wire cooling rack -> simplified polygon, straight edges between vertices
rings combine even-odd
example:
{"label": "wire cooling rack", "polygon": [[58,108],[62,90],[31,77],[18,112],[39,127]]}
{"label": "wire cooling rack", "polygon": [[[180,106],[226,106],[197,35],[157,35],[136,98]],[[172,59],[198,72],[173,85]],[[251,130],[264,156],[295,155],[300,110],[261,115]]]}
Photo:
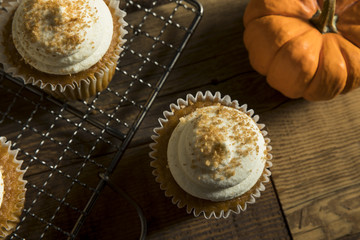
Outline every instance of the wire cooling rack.
{"label": "wire cooling rack", "polygon": [[0,67],[0,135],[5,136],[12,141],[12,147],[21,149],[17,158],[24,160],[23,167],[28,169],[24,178],[28,181],[25,206],[19,223],[15,231],[10,235],[8,239],[74,239],[107,182],[108,176],[112,173],[165,81],[196,27],[202,16],[202,6],[194,0],[179,1],[171,0],[146,1],[135,0],[121,1],[120,7],[127,12],[127,40],[120,58],[117,71],[112,81],[107,89],[86,101],[62,102],[49,96],[37,89],[27,85],[3,72]]}

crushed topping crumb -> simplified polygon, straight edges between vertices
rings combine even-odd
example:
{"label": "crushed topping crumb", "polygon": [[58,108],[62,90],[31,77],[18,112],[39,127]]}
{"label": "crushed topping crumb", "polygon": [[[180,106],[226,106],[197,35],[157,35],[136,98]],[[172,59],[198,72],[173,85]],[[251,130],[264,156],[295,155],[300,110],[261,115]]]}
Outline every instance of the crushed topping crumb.
{"label": "crushed topping crumb", "polygon": [[98,21],[97,13],[97,9],[93,10],[92,9],[89,4],[89,0],[29,0],[24,3],[25,13],[23,17],[25,22],[24,29],[27,36],[33,42],[39,43],[41,45],[50,52],[54,52],[59,54],[63,54],[70,51],[76,50],[77,46],[84,42],[86,29],[90,27],[94,22]]}
{"label": "crushed topping crumb", "polygon": [[[215,116],[211,117],[203,112],[201,108],[198,111],[198,115],[194,121],[194,125],[196,137],[195,144],[193,147],[195,154],[191,167],[194,168],[202,166],[205,166],[213,170],[212,179],[220,181],[235,175],[235,169],[241,165],[240,158],[246,156],[253,150],[259,152],[259,146],[254,147],[257,141],[256,129],[250,128],[250,123],[251,119],[243,115],[243,112],[232,109],[219,105],[219,108],[215,112]],[[241,149],[236,149],[235,152],[238,156],[233,158],[228,162],[224,162],[228,157],[231,154],[225,143],[228,137],[234,142],[237,142],[245,145],[245,147]],[[228,132],[230,130],[234,133],[229,136]],[[180,119],[180,121],[184,121],[184,119]]]}

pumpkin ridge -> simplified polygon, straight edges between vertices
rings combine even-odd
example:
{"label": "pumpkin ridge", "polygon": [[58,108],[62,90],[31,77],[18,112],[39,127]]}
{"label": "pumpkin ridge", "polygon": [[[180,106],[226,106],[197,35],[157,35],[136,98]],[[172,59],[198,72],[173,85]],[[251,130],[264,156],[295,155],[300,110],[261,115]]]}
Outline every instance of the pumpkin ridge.
{"label": "pumpkin ridge", "polygon": [[292,3],[288,0],[251,0],[248,4],[248,6],[245,12],[243,17],[245,26],[252,21],[261,17],[268,16],[283,16],[297,18],[301,18],[307,20],[311,18],[319,8],[319,5],[316,0],[304,0],[300,1],[298,0]]}
{"label": "pumpkin ridge", "polygon": [[[320,50],[318,58],[318,64],[316,68],[316,70],[313,76],[306,85],[306,86],[303,91],[302,94],[302,95],[305,99],[306,92],[305,94],[306,91],[313,82],[317,73],[318,73],[320,65],[321,57],[322,57],[324,53],[323,54],[324,48],[323,50],[324,42],[322,39],[321,44]],[[307,97],[306,98],[307,100],[311,100]]]}
{"label": "pumpkin ridge", "polygon": [[[359,86],[357,84],[353,84],[354,82],[355,81],[351,80],[349,74],[348,75],[346,81],[346,83],[341,93],[345,93],[348,92],[353,89],[355,85]],[[340,51],[346,65],[346,69],[348,73],[349,72],[350,66],[349,61],[347,56],[346,55],[348,54],[346,54],[344,49],[340,48]]]}
{"label": "pumpkin ridge", "polygon": [[[359,31],[358,36],[360,36],[360,26],[353,24],[338,24],[338,33],[345,39],[351,43],[359,48],[360,48],[360,40],[357,36],[357,35],[352,34],[353,32],[358,31]],[[355,28],[358,27],[358,29]]]}
{"label": "pumpkin ridge", "polygon": [[[318,70],[320,58],[320,56],[322,49],[323,41],[322,39],[318,42],[320,42],[319,50],[319,54],[316,54],[316,58],[315,62],[317,62],[315,71],[312,72],[309,76],[308,81],[303,81],[306,79],[301,79],[299,80],[298,78],[294,79],[296,85],[296,82],[301,81],[301,83],[299,83],[294,87],[292,82],[290,87],[291,89],[295,88],[295,90],[297,91],[287,91],[285,95],[288,97],[293,98],[297,98],[301,97],[304,93],[306,89],[314,78],[315,75]],[[289,87],[289,86],[285,85],[290,83],[290,80],[284,81],[279,80],[283,78],[285,73],[287,69],[284,69],[284,72],[283,72],[281,77],[275,78],[273,80],[274,74],[270,72],[268,72],[267,77],[268,84],[284,93]],[[316,29],[312,28],[309,29],[303,33],[291,39],[282,45],[279,49],[274,56],[274,60],[272,62],[270,66],[271,71],[275,68],[274,64],[276,64],[276,61],[279,56],[277,55],[283,50],[288,47],[289,44],[293,43],[296,39],[304,36],[312,32],[317,31]],[[303,85],[302,89],[298,89],[302,86],[300,85]],[[299,74],[296,76],[300,76],[300,72]],[[292,60],[296,61],[296,59]]]}
{"label": "pumpkin ridge", "polygon": [[349,9],[353,7],[354,5],[359,4],[360,4],[360,1],[358,0],[353,0],[355,1],[347,5],[339,10],[338,6],[336,9],[336,13],[339,17],[340,16]]}
{"label": "pumpkin ridge", "polygon": [[[343,90],[342,89],[342,93],[346,93],[360,86],[360,76],[356,74],[356,67],[351,66],[351,64],[354,60],[350,60],[351,56],[355,58],[355,55],[359,55],[358,56],[358,60],[357,58],[356,62],[360,62],[360,51],[358,51],[358,54],[351,49],[350,48],[348,53],[346,50],[347,48],[346,44],[351,44],[354,49],[358,48],[350,42],[346,42],[346,40],[339,37],[336,38],[336,39],[340,47],[340,51],[342,55],[346,65],[346,69],[348,74],[345,86]],[[355,68],[355,72],[352,72],[353,68]]]}
{"label": "pumpkin ridge", "polygon": [[[249,51],[249,56],[251,64],[261,75],[266,75],[270,66],[272,60],[280,48],[290,40],[299,36],[305,32],[310,28],[313,28],[309,21],[297,18],[286,17],[282,16],[265,16],[260,18],[256,19],[258,22],[253,21],[252,25],[248,26],[245,30],[244,37],[244,42],[246,47]],[[290,28],[293,30],[292,34],[282,30],[284,28],[276,28],[281,31],[279,31],[275,34],[269,34],[268,37],[274,37],[275,43],[271,44],[268,49],[265,49],[260,53],[258,49],[260,45],[257,45],[255,41],[262,38],[255,36],[255,39],[252,35],[256,32],[252,30],[251,34],[249,29],[256,28],[256,24],[260,24],[262,25],[266,22],[270,27],[273,23],[275,17],[278,17],[285,22],[291,19],[296,24],[303,23],[301,31],[298,24],[296,28]],[[281,34],[288,36],[288,39],[280,43],[276,42],[276,39],[281,39],[278,34]],[[276,48],[274,47],[278,48],[272,53],[271,48]],[[265,28],[265,31],[270,32],[272,31]],[[260,64],[256,64],[261,60],[263,62]],[[251,37],[249,41],[248,39],[249,33]],[[260,47],[265,47],[265,45],[261,44]],[[264,37],[265,33],[260,34]],[[264,21],[268,19],[272,21]],[[285,26],[289,26],[292,24],[288,24]],[[287,18],[289,19],[283,19],[281,18]],[[268,53],[265,55],[265,51]],[[259,54],[261,54],[261,59],[259,55]],[[267,55],[267,57],[263,56]],[[267,59],[266,61],[263,59]]]}
{"label": "pumpkin ridge", "polygon": [[254,21],[264,17],[285,17],[297,19],[307,21],[305,22],[309,22],[310,19],[309,18],[301,17],[295,15],[277,14],[265,14],[267,15],[263,15],[257,18],[254,18],[248,21],[246,24],[244,22],[244,26],[246,27]]}
{"label": "pumpkin ridge", "polygon": [[323,43],[321,51],[319,55],[320,56],[319,65],[314,77],[309,84],[304,93],[304,98],[311,101],[328,100],[333,98],[342,92],[345,87],[346,80],[348,75],[346,71],[341,71],[341,63],[344,63],[346,69],[346,63],[344,57],[341,52],[341,49],[339,45],[336,37],[337,33],[329,33],[327,34],[323,34]]}
{"label": "pumpkin ridge", "polygon": [[[243,17],[245,30],[243,36],[244,44],[247,49],[250,63],[254,70],[265,76],[269,85],[279,91],[284,95],[293,98],[302,97],[311,101],[328,100],[354,89],[360,87],[360,0],[250,0]],[[317,27],[310,21],[315,17],[318,21]],[[322,14],[314,15],[319,9]]]}
{"label": "pumpkin ridge", "polygon": [[[308,29],[304,31],[297,35],[294,35],[282,44],[275,53],[273,58],[273,60],[276,55],[277,55],[281,48],[282,48],[291,41],[303,35],[312,30],[313,29]],[[312,27],[312,25],[307,21],[309,20],[304,19],[298,19],[300,20],[304,20],[302,21],[310,26],[308,27]],[[271,64],[270,65],[271,67]]]}

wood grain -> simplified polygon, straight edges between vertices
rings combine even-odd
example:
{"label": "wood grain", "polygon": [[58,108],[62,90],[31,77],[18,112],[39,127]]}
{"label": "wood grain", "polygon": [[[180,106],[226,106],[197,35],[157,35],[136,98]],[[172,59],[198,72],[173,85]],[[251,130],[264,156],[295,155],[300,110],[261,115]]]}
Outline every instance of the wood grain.
{"label": "wood grain", "polygon": [[[242,15],[246,2],[225,1],[221,3],[217,1],[203,1],[205,12],[203,19],[176,66],[150,110],[116,170],[112,176],[113,181],[133,197],[143,208],[148,221],[148,239],[290,239],[289,233],[279,205],[275,191],[270,183],[266,185],[267,189],[259,200],[244,213],[227,219],[215,220],[206,220],[202,218],[194,218],[190,215],[186,214],[185,209],[179,209],[171,203],[170,199],[164,196],[164,192],[160,190],[151,173],[152,169],[149,166],[150,158],[148,157],[150,137],[153,133],[153,128],[158,126],[158,118],[162,116],[162,111],[167,110],[170,103],[175,102],[177,98],[183,98],[189,93],[208,90],[221,92],[250,105],[261,112],[275,107],[288,99],[271,88],[265,83],[264,78],[253,71],[247,60],[247,54],[242,43]],[[120,231],[124,239],[136,239],[139,234],[139,222],[134,215],[134,210],[121,199],[114,198],[111,190],[107,189],[101,197],[100,202],[88,218],[83,230],[80,234],[80,238],[95,239],[113,239]],[[90,233],[88,226],[96,226],[104,231],[100,232],[94,231]],[[254,95],[258,90],[265,94]],[[104,215],[112,218],[100,217]],[[227,18],[222,16],[233,16]]]}
{"label": "wood grain", "polygon": [[[269,86],[264,78],[251,68],[242,39],[244,30],[242,19],[248,0],[200,0],[204,7],[204,16],[143,122],[111,177],[112,181],[131,196],[143,208],[148,224],[148,239],[301,239],[336,239],[351,240],[360,238],[360,109],[360,89],[326,102],[308,102],[302,99],[290,100]],[[149,147],[154,127],[158,127],[158,119],[169,106],[179,98],[185,98],[187,94],[205,90],[217,91],[247,105],[259,114],[261,123],[265,123],[273,148],[272,152],[274,156],[271,182],[266,184],[266,190],[254,205],[250,205],[247,211],[226,219],[210,220],[196,218],[173,205],[156,183],[150,166]],[[69,139],[77,129],[80,119],[29,95],[30,102],[13,101],[12,84],[1,89],[0,113],[11,112],[10,118],[0,119],[0,134],[19,140],[16,146],[26,146],[26,153],[46,159],[47,166],[31,159],[21,152],[30,167],[27,177],[34,186],[40,186],[55,193],[49,201],[47,196],[30,186],[28,193],[27,208],[36,200],[37,204],[32,207],[30,212],[45,218],[51,217],[59,206],[61,207],[53,224],[70,231],[80,212],[66,206],[69,202],[80,210],[85,205],[99,179],[98,175],[103,169],[95,164],[109,164],[120,142],[88,124],[85,127],[113,142],[113,146],[105,142],[97,142],[89,132],[80,131],[70,143]],[[140,232],[139,221],[132,206],[110,188],[106,187],[99,198],[76,239],[104,240],[113,239],[137,239]],[[138,57],[137,53],[146,55],[151,48],[152,56],[160,63],[165,63],[174,55],[174,50],[161,48],[145,42],[131,42],[131,36],[139,29],[129,28],[129,46],[137,51],[135,55],[125,49],[122,65],[124,70],[135,75],[141,67],[143,59]],[[130,119],[137,113],[130,101],[135,98],[142,105],[147,98],[142,93],[141,84],[154,84],[162,73],[162,69],[144,67],[138,76],[143,82],[135,85],[116,113]],[[28,222],[22,226],[29,240],[32,234],[40,234],[47,226],[35,217],[28,216]],[[140,0],[134,2],[139,3],[160,15],[166,15],[171,6],[167,0],[157,1],[156,6]],[[127,6],[129,24],[135,26],[145,17],[146,13],[133,4]],[[112,114],[117,103],[114,98],[108,98],[103,105],[89,114],[103,122],[99,109]],[[118,82],[112,82],[110,87],[123,92],[132,80],[129,76]],[[180,10],[174,16],[173,21],[189,25],[187,13]],[[44,239],[61,238],[65,236],[50,227],[46,232]],[[180,40],[170,29],[161,39],[174,43]],[[154,25],[143,25],[144,29],[156,36],[156,29],[164,23],[154,21]],[[81,168],[83,164],[80,155],[85,155],[89,153],[94,164]],[[70,152],[62,145],[49,140],[48,136],[64,144],[71,144],[71,148],[78,149],[78,153]],[[59,170],[76,179],[75,184],[69,180],[64,181]],[[55,152],[62,152],[62,160],[57,167],[58,159],[50,158]],[[71,124],[59,117],[59,112],[72,120]],[[33,131],[29,131],[30,126],[36,129],[38,135],[32,135]],[[45,184],[49,174],[54,174],[49,183]],[[65,193],[66,197],[63,202],[52,198],[61,198]],[[45,113],[50,109],[56,113],[49,116]],[[88,183],[87,187],[82,186],[76,181]],[[51,123],[56,121],[56,128],[51,129]],[[39,138],[45,143],[33,141]],[[69,185],[72,190],[66,195]],[[114,125],[120,130],[124,126]],[[91,149],[95,141],[97,148]],[[81,104],[72,103],[76,108]],[[54,172],[52,164],[57,166]],[[76,176],[80,168],[81,174]]]}
{"label": "wood grain", "polygon": [[273,168],[273,177],[281,202],[289,223],[290,228],[295,239],[334,239],[359,233],[360,189],[360,154],[360,141],[358,137],[360,133],[360,113],[359,109],[360,91],[358,90],[348,94],[340,96],[333,100],[325,102],[310,103],[303,100],[292,101],[262,115],[268,123],[268,128],[273,139],[272,144],[276,158],[275,164]]}
{"label": "wood grain", "polygon": [[[164,196],[164,192],[160,189],[158,184],[154,181],[154,177],[151,173],[152,169],[149,164],[150,160],[148,154],[149,146],[147,144],[131,148],[129,148],[112,177],[112,180],[138,202],[144,211],[148,222],[148,239],[261,239],[289,239],[288,233],[277,202],[275,193],[271,183],[266,184],[266,190],[254,205],[250,205],[247,211],[242,213],[237,216],[233,215],[227,219],[213,220],[207,220],[201,217],[197,218],[187,214],[185,209],[179,209],[171,203],[170,199]],[[112,190],[106,189],[100,199],[94,210],[87,220],[87,223],[80,235],[80,239],[114,239],[120,231],[123,239],[136,239],[139,234],[139,222],[135,215],[134,209],[121,198],[117,197]],[[96,226],[96,229],[101,229],[101,231],[94,231],[89,234],[88,226]]]}

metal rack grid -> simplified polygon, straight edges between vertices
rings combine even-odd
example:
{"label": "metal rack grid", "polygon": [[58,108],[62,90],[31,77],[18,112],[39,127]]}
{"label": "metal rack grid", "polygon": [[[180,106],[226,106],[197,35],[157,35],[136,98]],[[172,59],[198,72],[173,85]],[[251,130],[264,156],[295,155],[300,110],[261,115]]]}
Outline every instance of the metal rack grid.
{"label": "metal rack grid", "polygon": [[121,2],[120,7],[128,13],[125,19],[128,23],[126,39],[127,40],[120,58],[117,71],[112,81],[107,89],[86,101],[63,102],[49,96],[37,89],[27,85],[3,72],[0,67],[0,94],[2,101],[0,105],[0,135],[5,136],[12,141],[12,147],[21,149],[17,158],[24,160],[23,167],[28,169],[24,178],[28,181],[25,205],[21,219],[15,231],[10,235],[8,239],[74,239],[79,231],[96,200],[107,182],[106,178],[112,173],[172,69],[200,20],[202,15],[202,6],[195,0],[162,0],[152,1],[129,0]]}

